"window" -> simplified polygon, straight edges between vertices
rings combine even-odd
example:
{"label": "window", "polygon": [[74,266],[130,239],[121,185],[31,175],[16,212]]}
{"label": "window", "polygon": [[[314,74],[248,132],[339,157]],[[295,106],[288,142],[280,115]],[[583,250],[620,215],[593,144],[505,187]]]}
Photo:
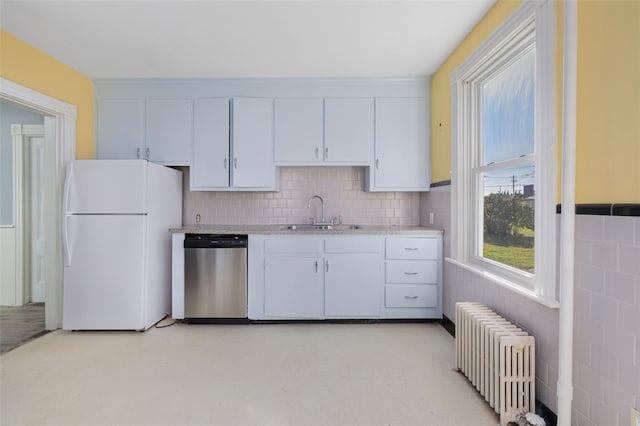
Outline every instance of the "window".
{"label": "window", "polygon": [[452,261],[501,284],[551,305],[557,300],[555,281],[555,166],[556,156],[554,64],[555,32],[554,4],[550,1],[530,1],[522,4],[451,76],[453,113],[452,222]]}

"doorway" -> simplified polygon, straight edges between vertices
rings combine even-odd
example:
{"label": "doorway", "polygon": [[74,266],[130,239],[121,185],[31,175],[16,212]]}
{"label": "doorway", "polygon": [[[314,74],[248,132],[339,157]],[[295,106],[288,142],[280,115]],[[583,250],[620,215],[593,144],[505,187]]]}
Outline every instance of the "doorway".
{"label": "doorway", "polygon": [[[34,179],[46,182],[47,189],[40,192],[41,200],[31,202],[41,206],[42,213],[30,217],[29,221],[34,220],[40,228],[29,242],[30,249],[40,249],[41,259],[31,262],[26,275],[41,276],[42,280],[39,287],[24,286],[15,288],[17,292],[22,292],[21,296],[24,303],[26,293],[38,293],[44,287],[45,328],[50,331],[62,326],[62,290],[63,262],[61,231],[61,214],[65,167],[75,156],[75,135],[76,107],[0,77],[0,100],[6,101],[25,109],[45,116],[43,147],[36,137],[29,142],[35,144],[34,153],[29,153],[30,161],[35,157],[45,165],[40,175],[35,174]],[[25,273],[24,262],[21,270],[17,269],[18,273]],[[17,241],[26,241],[21,239],[16,236]],[[24,253],[24,248],[16,254]],[[27,167],[32,168],[31,162]]]}

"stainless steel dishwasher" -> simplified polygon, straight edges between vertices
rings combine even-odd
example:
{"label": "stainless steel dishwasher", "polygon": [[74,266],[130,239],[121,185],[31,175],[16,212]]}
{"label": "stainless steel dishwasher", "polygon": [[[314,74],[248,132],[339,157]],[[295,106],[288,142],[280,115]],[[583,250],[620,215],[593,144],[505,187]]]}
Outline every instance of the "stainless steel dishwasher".
{"label": "stainless steel dishwasher", "polygon": [[186,234],[184,243],[185,255],[185,319],[189,320],[208,319],[247,319],[247,235],[239,235]]}

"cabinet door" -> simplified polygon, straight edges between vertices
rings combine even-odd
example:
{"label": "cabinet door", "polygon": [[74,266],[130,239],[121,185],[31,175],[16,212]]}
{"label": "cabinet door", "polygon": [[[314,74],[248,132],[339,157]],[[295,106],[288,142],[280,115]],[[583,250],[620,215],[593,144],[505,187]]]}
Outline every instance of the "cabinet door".
{"label": "cabinet door", "polygon": [[266,256],[265,260],[264,299],[264,312],[266,317],[285,318],[323,318],[323,284],[321,258],[317,257],[286,257]]}
{"label": "cabinet door", "polygon": [[187,99],[153,99],[146,102],[146,147],[148,151],[147,160],[169,165],[189,165],[191,160],[192,132],[192,101]]}
{"label": "cabinet door", "polygon": [[194,130],[193,157],[191,162],[190,179],[191,189],[202,189],[229,186],[229,98],[218,98],[216,99],[198,99],[194,101]]}
{"label": "cabinet door", "polygon": [[96,108],[96,128],[97,146],[96,159],[130,159],[143,158],[144,152],[143,130],[144,126],[143,122],[144,102],[139,99],[102,99],[97,101]]}
{"label": "cabinet door", "polygon": [[374,137],[374,103],[372,98],[326,98],[325,103],[325,143],[324,158],[325,162],[350,163],[364,163],[369,164],[373,161]]}
{"label": "cabinet door", "polygon": [[380,314],[383,286],[383,263],[378,255],[355,254],[351,255],[345,254],[341,255],[327,255],[325,259],[325,316],[352,318],[358,317],[377,318]]}
{"label": "cabinet door", "polygon": [[374,183],[376,189],[403,190],[428,190],[430,185],[429,120],[427,101],[423,98],[376,98],[375,146]]}
{"label": "cabinet door", "polygon": [[323,100],[319,98],[294,98],[290,99],[274,99],[274,115],[275,161],[279,163],[312,163],[321,162],[321,156],[323,148]]}
{"label": "cabinet door", "polygon": [[233,161],[232,186],[239,188],[243,187],[271,189],[275,188],[276,172],[273,158],[274,154],[273,131],[273,100],[269,98],[233,98],[232,129],[232,147]]}

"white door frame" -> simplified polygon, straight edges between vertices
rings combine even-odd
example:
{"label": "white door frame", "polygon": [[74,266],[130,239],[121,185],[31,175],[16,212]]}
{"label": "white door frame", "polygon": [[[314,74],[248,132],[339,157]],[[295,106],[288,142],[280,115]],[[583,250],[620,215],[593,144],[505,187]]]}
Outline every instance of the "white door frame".
{"label": "white door frame", "polygon": [[65,168],[75,157],[76,131],[76,124],[77,110],[75,106],[61,101],[6,79],[0,77],[0,99],[4,99],[48,116],[55,117],[55,146],[49,148],[54,150],[55,160],[55,167],[45,171],[45,179],[54,183],[55,191],[45,194],[45,205],[52,206],[52,210],[47,211],[45,226],[45,242],[47,287],[45,293],[45,327],[48,331],[62,327],[62,294],[63,288],[62,241],[61,236],[62,210],[62,196],[64,181]]}

